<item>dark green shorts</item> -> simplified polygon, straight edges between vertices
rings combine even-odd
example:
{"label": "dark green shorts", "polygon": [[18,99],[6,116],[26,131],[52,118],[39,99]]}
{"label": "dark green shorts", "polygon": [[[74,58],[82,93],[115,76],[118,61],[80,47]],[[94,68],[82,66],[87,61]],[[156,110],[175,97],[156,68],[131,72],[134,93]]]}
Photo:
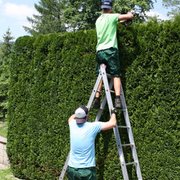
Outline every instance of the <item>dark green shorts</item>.
{"label": "dark green shorts", "polygon": [[68,180],[96,180],[96,171],[95,167],[87,168],[75,168],[68,166],[67,170],[67,174]]}
{"label": "dark green shorts", "polygon": [[100,67],[101,64],[105,64],[106,66],[106,72],[111,75],[115,77],[119,77],[120,75],[120,68],[119,53],[117,48],[108,48],[110,49],[101,50],[96,53],[96,60],[97,62],[96,73],[98,76]]}

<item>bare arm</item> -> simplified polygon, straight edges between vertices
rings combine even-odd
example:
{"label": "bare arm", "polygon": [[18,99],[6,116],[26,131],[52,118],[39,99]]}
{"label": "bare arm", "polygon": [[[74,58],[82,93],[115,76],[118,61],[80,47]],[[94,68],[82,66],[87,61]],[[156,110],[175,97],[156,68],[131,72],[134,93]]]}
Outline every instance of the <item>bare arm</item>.
{"label": "bare arm", "polygon": [[132,14],[134,13],[129,12],[126,14],[120,14],[118,18],[119,20],[120,21],[124,21],[132,19],[134,15]]}
{"label": "bare arm", "polygon": [[102,130],[103,131],[111,129],[116,126],[116,114],[114,113],[112,113],[110,120],[106,122],[103,122],[102,127],[101,131]]}
{"label": "bare arm", "polygon": [[68,123],[70,123],[70,121],[74,120],[75,116],[75,114],[73,114],[73,116],[72,114],[68,120]]}

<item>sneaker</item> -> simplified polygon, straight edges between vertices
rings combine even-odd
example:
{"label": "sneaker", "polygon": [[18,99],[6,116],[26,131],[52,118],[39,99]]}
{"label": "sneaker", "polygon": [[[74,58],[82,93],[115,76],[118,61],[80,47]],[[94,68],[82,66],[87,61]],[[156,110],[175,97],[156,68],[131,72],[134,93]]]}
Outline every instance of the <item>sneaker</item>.
{"label": "sneaker", "polygon": [[98,109],[100,108],[100,98],[95,98],[93,106],[93,108]]}
{"label": "sneaker", "polygon": [[115,101],[115,108],[120,109],[121,107],[121,103],[120,98],[117,98],[116,96]]}

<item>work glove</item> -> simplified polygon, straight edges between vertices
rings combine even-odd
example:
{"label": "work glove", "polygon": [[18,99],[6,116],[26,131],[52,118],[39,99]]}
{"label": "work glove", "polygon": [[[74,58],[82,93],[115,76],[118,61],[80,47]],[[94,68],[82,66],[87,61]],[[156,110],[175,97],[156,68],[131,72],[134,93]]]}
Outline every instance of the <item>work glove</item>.
{"label": "work glove", "polygon": [[112,113],[116,114],[117,112],[117,110],[115,108],[111,110],[111,114],[114,114]]}

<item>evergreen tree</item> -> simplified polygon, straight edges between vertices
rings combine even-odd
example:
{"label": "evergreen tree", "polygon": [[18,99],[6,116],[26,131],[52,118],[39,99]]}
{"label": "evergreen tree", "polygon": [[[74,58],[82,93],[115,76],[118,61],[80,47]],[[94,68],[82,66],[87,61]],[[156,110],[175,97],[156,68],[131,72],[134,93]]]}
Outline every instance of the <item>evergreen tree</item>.
{"label": "evergreen tree", "polygon": [[3,38],[3,43],[1,44],[0,51],[0,119],[4,121],[5,120],[5,116],[7,111],[7,103],[8,93],[9,75],[9,64],[11,60],[12,49],[13,43],[13,39],[14,39],[11,34],[9,27],[8,29],[4,35]]}
{"label": "evergreen tree", "polygon": [[10,62],[12,50],[13,42],[14,37],[11,34],[11,32],[9,28],[8,29],[4,35],[3,36],[3,42],[1,46],[1,53],[0,66],[1,70],[0,71],[1,75],[4,74],[7,78],[9,75],[9,70],[8,70],[9,68],[8,67]]}
{"label": "evergreen tree", "polygon": [[[64,0],[42,0],[37,4],[34,5],[39,15],[33,15],[33,17],[28,17],[27,20],[31,23],[32,27],[24,27],[26,31],[33,35],[38,33],[45,34],[55,32],[73,31],[87,29],[91,29],[95,27],[95,22],[100,13],[101,9],[100,8],[101,0]],[[115,11],[121,13],[125,13],[130,10],[132,10],[135,6],[138,6],[140,11],[143,12],[148,10],[152,8],[153,4],[152,0],[114,0],[114,7],[113,7]]]}

